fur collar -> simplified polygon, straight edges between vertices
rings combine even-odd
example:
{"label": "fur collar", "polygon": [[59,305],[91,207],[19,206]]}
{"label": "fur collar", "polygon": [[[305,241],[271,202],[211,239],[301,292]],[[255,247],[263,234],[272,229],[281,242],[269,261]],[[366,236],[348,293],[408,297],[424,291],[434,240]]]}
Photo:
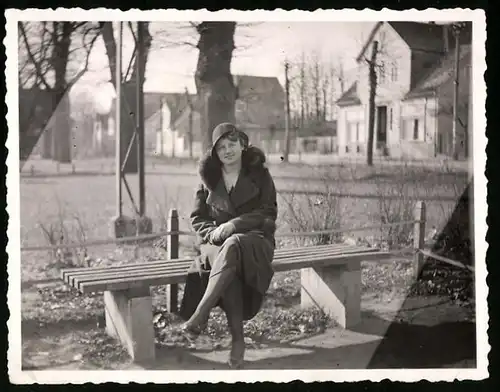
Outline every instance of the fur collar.
{"label": "fur collar", "polygon": [[[209,150],[200,161],[199,166],[199,174],[204,184],[210,191],[214,191],[218,184],[222,176],[222,172],[220,164],[217,158],[213,158]],[[242,167],[243,173],[251,177],[257,176],[258,177],[266,167],[265,164],[266,161],[265,154],[260,148],[254,146],[250,146],[243,152],[242,161]]]}

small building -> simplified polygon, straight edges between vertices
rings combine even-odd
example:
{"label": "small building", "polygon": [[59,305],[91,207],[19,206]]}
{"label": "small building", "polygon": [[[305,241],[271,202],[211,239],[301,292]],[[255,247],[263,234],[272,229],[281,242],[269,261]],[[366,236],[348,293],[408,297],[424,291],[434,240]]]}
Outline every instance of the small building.
{"label": "small building", "polygon": [[297,153],[308,153],[331,154],[336,153],[338,148],[337,145],[337,121],[333,120],[334,121],[323,121],[311,124],[302,130],[298,130],[297,143]]}
{"label": "small building", "polygon": [[[162,119],[170,125],[170,121],[175,121],[179,113],[184,109],[187,100],[185,94],[179,93],[145,92],[144,97],[145,146],[146,154],[154,154],[158,153],[157,149],[158,143],[158,133],[162,126]],[[93,155],[102,156],[113,156],[115,153],[115,135],[116,99],[112,97],[112,101],[108,111],[107,109],[105,113],[94,112],[94,127],[92,139],[92,149]],[[166,111],[168,107],[168,117],[164,117],[160,116],[160,110]]]}
{"label": "small building", "polygon": [[[285,96],[284,91],[277,78],[245,75],[233,75],[234,84],[237,89],[237,96],[235,104],[235,111],[236,125],[248,134],[251,143],[260,146],[268,152],[277,152],[283,150],[285,139],[285,131],[284,127],[285,119]],[[196,157],[202,155],[202,138],[201,115],[204,109],[204,105],[196,96],[184,95],[187,100],[180,105],[174,106],[165,101],[158,112],[151,119],[151,127],[158,130],[156,149],[156,153],[167,156],[184,157]]]}
{"label": "small building", "polygon": [[[453,150],[452,143],[453,118],[452,113],[455,59],[456,49],[449,25],[411,22],[379,22],[375,26],[357,58],[358,74],[355,81],[337,102],[339,108],[338,125],[338,142],[340,155],[366,155],[368,135],[370,81],[368,62],[374,41],[378,41],[379,47],[376,64],[377,82],[377,91],[375,102],[374,154],[399,158],[424,159],[451,155]],[[470,133],[468,117],[470,97],[471,59],[471,30],[468,24],[461,36],[459,48],[459,78],[458,99],[459,125],[456,131],[460,156],[468,157],[467,143]]]}

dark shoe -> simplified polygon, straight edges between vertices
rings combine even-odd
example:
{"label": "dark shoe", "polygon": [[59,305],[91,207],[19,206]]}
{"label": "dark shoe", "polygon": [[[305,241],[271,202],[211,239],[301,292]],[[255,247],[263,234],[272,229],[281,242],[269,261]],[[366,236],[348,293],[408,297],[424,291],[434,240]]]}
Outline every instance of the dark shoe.
{"label": "dark shoe", "polygon": [[202,330],[200,327],[193,327],[186,323],[185,323],[181,325],[180,330],[181,332],[188,340],[193,341],[197,339],[200,334],[201,334]]}
{"label": "dark shoe", "polygon": [[229,359],[228,362],[228,366],[232,369],[243,369],[244,365],[244,360],[238,361],[234,361],[231,359]]}
{"label": "dark shoe", "polygon": [[228,361],[228,364],[231,368],[235,369],[239,369],[243,368],[244,362],[245,344],[244,340],[240,341],[236,341],[231,343],[230,357]]}

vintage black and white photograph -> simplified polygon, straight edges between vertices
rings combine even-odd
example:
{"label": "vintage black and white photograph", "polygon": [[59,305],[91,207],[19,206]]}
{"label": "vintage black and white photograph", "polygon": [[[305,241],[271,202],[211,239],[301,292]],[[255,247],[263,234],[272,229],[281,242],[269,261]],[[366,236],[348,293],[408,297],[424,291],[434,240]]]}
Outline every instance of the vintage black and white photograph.
{"label": "vintage black and white photograph", "polygon": [[485,104],[485,15],[479,10],[308,12],[235,12],[60,10],[7,10],[7,33],[8,177],[9,372],[14,383],[147,382],[341,380],[422,380],[482,379],[488,376],[486,253]]}

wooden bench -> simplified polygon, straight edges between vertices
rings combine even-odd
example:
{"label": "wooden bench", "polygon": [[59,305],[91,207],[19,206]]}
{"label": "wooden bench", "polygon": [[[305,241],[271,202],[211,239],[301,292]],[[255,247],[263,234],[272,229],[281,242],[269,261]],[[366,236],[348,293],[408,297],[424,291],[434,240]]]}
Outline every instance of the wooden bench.
{"label": "wooden bench", "polygon": [[[185,259],[166,260],[109,267],[80,268],[61,270],[61,277],[64,282],[83,293],[104,292],[106,328],[108,334],[117,338],[124,344],[133,359],[138,362],[153,360],[155,356],[151,287],[178,284],[185,282],[188,269],[193,259]],[[342,244],[276,250],[272,268],[277,272],[301,269],[301,306],[319,306],[343,327],[347,328],[359,322],[360,318],[361,292],[361,261],[380,260],[390,256],[376,249]]]}
{"label": "wooden bench", "polygon": [[[106,328],[108,334],[119,339],[136,362],[149,362],[155,359],[155,339],[153,321],[151,287],[169,285],[171,289],[167,290],[169,310],[175,312],[177,308],[177,285],[185,282],[187,272],[193,261],[193,258],[178,258],[179,234],[168,235],[167,250],[169,258],[165,260],[106,267],[78,268],[61,270],[61,277],[64,282],[83,293],[104,292]],[[345,329],[355,325],[360,321],[361,311],[361,261],[391,260],[391,253],[372,248],[346,244],[333,244],[276,250],[273,262],[274,272],[301,270],[301,307],[318,306]],[[421,203],[417,205],[416,214],[422,219],[415,224],[414,248],[423,248],[424,210]],[[171,211],[169,232],[178,232],[178,219],[176,211]],[[418,271],[423,257],[419,254],[415,259]]]}

